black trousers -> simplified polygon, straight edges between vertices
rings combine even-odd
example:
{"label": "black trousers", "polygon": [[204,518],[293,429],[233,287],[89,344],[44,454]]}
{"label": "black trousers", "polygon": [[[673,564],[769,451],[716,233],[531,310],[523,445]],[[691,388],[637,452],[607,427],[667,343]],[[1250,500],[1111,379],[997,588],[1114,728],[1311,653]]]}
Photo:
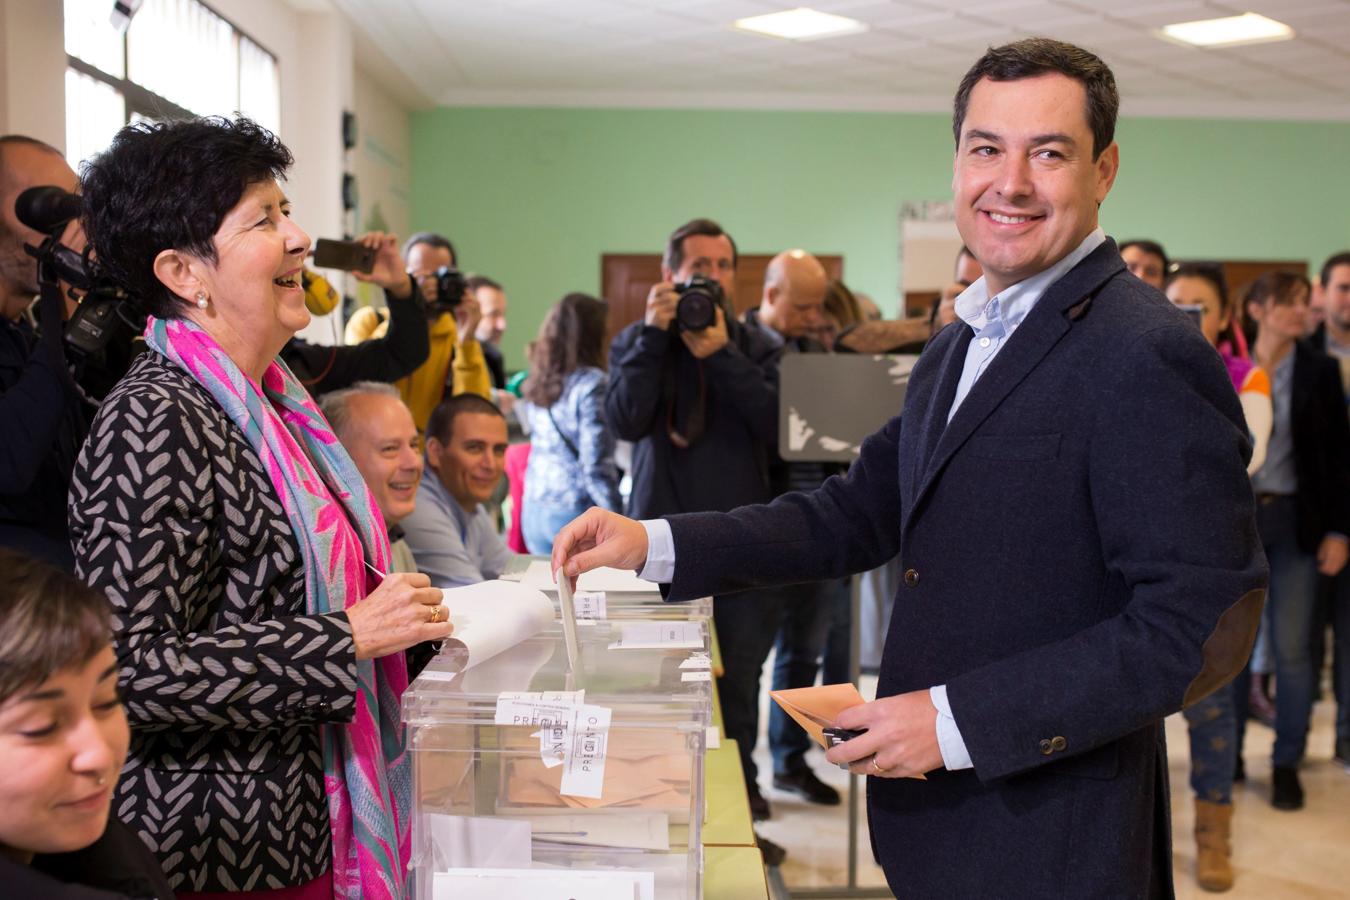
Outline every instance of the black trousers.
{"label": "black trousers", "polygon": [[724,672],[717,683],[726,737],[737,741],[747,787],[755,785],[757,770],[752,755],[758,734],[760,681],[763,666],[778,634],[783,614],[782,595],[786,589],[763,589],[714,597],[714,615]]}

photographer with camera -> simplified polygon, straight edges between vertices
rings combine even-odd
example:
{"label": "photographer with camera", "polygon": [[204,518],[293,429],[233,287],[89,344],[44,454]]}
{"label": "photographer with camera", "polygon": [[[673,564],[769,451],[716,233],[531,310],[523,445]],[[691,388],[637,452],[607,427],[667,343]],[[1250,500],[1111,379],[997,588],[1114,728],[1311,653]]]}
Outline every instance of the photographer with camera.
{"label": "photographer with camera", "polygon": [[[73,564],[66,519],[66,496],[76,455],[88,429],[93,410],[72,381],[60,330],[42,339],[37,324],[38,262],[24,246],[39,247],[47,236],[22,223],[16,210],[16,199],[31,186],[52,185],[73,193],[79,182],[59,151],[43,142],[23,135],[0,136],[0,420],[7,428],[0,452],[0,546],[15,548],[72,570]],[[67,242],[82,246],[83,238],[76,221],[64,225]],[[68,304],[47,315],[47,321],[61,323],[70,314]]]}
{"label": "photographer with camera", "polygon": [[[476,336],[481,313],[477,300],[469,290],[464,277],[457,268],[457,259],[453,245],[444,236],[421,231],[409,238],[403,249],[406,266],[426,301],[430,350],[425,362],[396,384],[420,431],[424,431],[433,410],[447,396],[469,392],[491,399],[491,381],[484,355]],[[388,312],[367,307],[357,311],[346,326],[347,344],[356,344],[385,335]]]}
{"label": "photographer with camera", "polygon": [[[612,341],[605,414],[620,438],[635,442],[628,516],[651,518],[678,513],[729,510],[740,504],[769,501],[768,466],[775,453],[778,419],[777,348],[760,332],[737,323],[731,309],[737,257],[734,241],[715,221],[699,218],[682,225],[669,237],[662,264],[662,281],[650,288],[644,320],[628,326]],[[727,736],[737,740],[755,819],[768,818],[768,806],[756,787],[756,768],[750,754],[757,736],[760,666],[777,630],[776,591],[752,591],[714,599],[714,613],[725,669],[718,685]]]}

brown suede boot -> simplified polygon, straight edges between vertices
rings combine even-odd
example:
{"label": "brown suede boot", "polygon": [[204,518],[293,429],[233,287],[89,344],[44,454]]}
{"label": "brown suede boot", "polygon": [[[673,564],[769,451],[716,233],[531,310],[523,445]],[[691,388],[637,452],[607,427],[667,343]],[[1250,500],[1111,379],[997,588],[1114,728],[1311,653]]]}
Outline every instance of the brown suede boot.
{"label": "brown suede boot", "polygon": [[1219,804],[1197,799],[1195,803],[1195,833],[1197,845],[1196,878],[1199,884],[1205,891],[1220,892],[1229,890],[1234,885],[1234,875],[1230,860],[1231,852],[1230,835],[1233,804]]}

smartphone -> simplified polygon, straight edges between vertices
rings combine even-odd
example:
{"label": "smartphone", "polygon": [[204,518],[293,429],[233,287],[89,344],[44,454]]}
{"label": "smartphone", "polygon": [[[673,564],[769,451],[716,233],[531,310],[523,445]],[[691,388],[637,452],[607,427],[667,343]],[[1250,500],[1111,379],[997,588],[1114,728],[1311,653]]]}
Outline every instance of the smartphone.
{"label": "smartphone", "polygon": [[313,265],[318,268],[336,269],[368,273],[373,269],[376,253],[376,249],[353,241],[343,241],[321,238],[316,241],[313,252]]}

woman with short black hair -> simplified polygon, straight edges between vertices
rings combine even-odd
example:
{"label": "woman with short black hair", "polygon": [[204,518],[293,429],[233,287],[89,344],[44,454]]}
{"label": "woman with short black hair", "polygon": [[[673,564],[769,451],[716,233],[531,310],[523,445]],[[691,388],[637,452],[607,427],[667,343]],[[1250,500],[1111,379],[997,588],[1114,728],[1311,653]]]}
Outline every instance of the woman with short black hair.
{"label": "woman with short black hair", "polygon": [[[306,391],[277,354],[309,318],[299,277],[311,241],[293,221],[280,180],[293,158],[275,136],[246,119],[209,119],[129,125],[83,171],[84,227],[101,267],[149,308],[145,351],[104,401],[74,472],[69,513],[78,574],[113,601],[115,644],[132,731],[130,756],[117,807],[155,850],[178,896],[267,890],[267,898],[400,898],[406,895],[411,788],[398,701],[408,682],[402,650],[449,634],[448,614],[424,575],[388,573],[390,552],[385,525],[362,477]],[[401,297],[413,291],[392,235],[371,234],[361,240],[377,252],[368,280]]]}

